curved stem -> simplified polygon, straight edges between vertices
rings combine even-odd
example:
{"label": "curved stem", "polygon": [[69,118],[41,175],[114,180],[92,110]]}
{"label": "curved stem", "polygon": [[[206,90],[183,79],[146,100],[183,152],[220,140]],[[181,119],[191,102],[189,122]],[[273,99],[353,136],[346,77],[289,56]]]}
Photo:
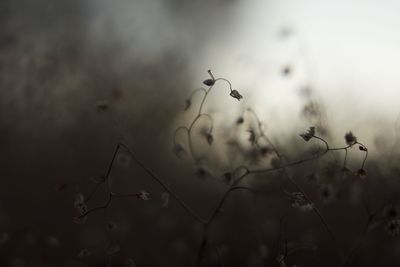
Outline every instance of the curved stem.
{"label": "curved stem", "polygon": [[184,126],[181,126],[177,128],[174,132],[173,141],[175,146],[177,144],[176,140],[177,136],[177,133],[181,130],[186,130],[184,131],[188,134],[189,133],[189,129],[188,128]]}
{"label": "curved stem", "polygon": [[301,164],[305,162],[311,161],[317,159],[322,156],[328,152],[328,150],[325,150],[319,154],[305,159],[302,159],[285,164],[282,165],[278,167],[274,167],[270,168],[262,169],[249,170],[249,173],[257,174],[260,173],[265,173],[273,171],[281,170],[285,168]]}
{"label": "curved stem", "polygon": [[197,88],[191,92],[190,96],[187,98],[190,100],[193,98],[194,94],[200,91],[204,92],[206,94],[207,92],[205,88],[201,87],[199,88]]}
{"label": "curved stem", "polygon": [[[196,266],[199,266],[201,260],[208,242],[208,230],[210,226],[220,212],[221,209],[225,202],[232,192],[236,191],[237,190],[247,190],[251,192],[264,193],[270,193],[275,191],[277,190],[267,191],[269,192],[254,189],[249,187],[243,186],[237,186],[237,185],[241,179],[238,179],[233,185],[229,187],[229,188],[224,194],[209,218],[203,225],[204,229],[203,230],[203,235],[200,247],[198,253],[197,257]],[[245,177],[248,173],[247,172],[241,177]]]}
{"label": "curved stem", "polygon": [[349,150],[345,149],[345,154],[343,164],[343,168],[345,168],[347,164],[346,162],[347,162],[348,151]]}
{"label": "curved stem", "polygon": [[364,148],[365,156],[362,163],[361,168],[362,169],[363,169],[368,156],[368,148],[367,150],[366,146],[359,142],[356,143],[358,144]]}
{"label": "curved stem", "polygon": [[97,210],[100,210],[105,209],[111,204],[112,196],[111,194],[108,195],[108,199],[107,201],[104,205],[93,208],[89,210],[83,214],[82,214],[78,217],[80,218],[84,217]]}
{"label": "curved stem", "polygon": [[[326,148],[326,150],[330,150],[328,142],[322,138],[319,137],[314,135],[313,137],[321,141],[325,144]],[[332,149],[335,150],[337,149]]]}
{"label": "curved stem", "polygon": [[212,132],[214,125],[213,119],[210,115],[206,113],[201,113],[203,114],[199,114],[199,117],[202,117],[203,116],[208,118],[210,122],[210,127],[209,132]]}
{"label": "curved stem", "polygon": [[195,117],[188,128],[188,139],[190,152],[192,156],[194,161],[197,161],[197,157],[196,157],[193,145],[192,137],[191,134],[194,126],[201,116],[206,116],[210,119],[211,123],[212,124],[211,129],[213,128],[213,122],[212,118],[209,114],[203,113],[203,108],[206,100],[209,94],[217,81],[223,81],[227,82],[229,86],[230,92],[232,92],[232,86],[229,80],[228,80],[224,78],[219,78],[215,79],[213,75],[209,69],[208,72],[215,83],[208,88],[208,90],[203,89],[205,93],[200,103],[198,111]]}
{"label": "curved stem", "polygon": [[233,89],[232,90],[232,85],[230,81],[228,79],[222,78],[218,78],[216,79],[215,80],[215,81],[219,81],[219,80],[227,82],[229,86],[229,87],[231,93]]}
{"label": "curved stem", "polygon": [[93,189],[85,199],[84,203],[87,204],[90,200],[95,194],[100,186],[101,185],[106,181],[105,180],[97,182],[95,187]]}

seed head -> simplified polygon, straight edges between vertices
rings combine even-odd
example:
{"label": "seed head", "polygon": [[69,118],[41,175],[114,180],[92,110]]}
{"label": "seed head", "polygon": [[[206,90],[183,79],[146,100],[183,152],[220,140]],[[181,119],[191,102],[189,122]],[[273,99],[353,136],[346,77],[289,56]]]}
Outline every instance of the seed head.
{"label": "seed head", "polygon": [[240,101],[243,97],[237,90],[232,90],[230,94],[231,97],[235,98]]}
{"label": "seed head", "polygon": [[308,128],[307,132],[300,134],[300,135],[307,143],[313,136],[314,138],[315,132],[315,127],[311,126],[313,127],[309,127],[309,130]]}
{"label": "seed head", "polygon": [[357,141],[357,139],[353,134],[351,131],[347,133],[346,133],[344,137],[347,144],[350,146],[354,145]]}

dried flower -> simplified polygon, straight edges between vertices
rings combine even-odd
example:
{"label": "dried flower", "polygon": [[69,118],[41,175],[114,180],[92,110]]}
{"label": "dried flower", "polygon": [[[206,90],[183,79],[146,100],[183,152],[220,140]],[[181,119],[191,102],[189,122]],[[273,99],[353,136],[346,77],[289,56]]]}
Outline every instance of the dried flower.
{"label": "dried flower", "polygon": [[319,191],[319,195],[321,199],[325,202],[329,202],[333,200],[334,200],[335,196],[335,192],[336,193],[332,185],[326,184],[322,185],[321,185],[318,191]]}
{"label": "dried flower", "polygon": [[368,151],[367,148],[363,146],[359,146],[359,150],[367,152]]}
{"label": "dried flower", "polygon": [[298,209],[302,211],[309,211],[313,209],[313,204],[309,201],[307,199],[302,192],[294,192],[290,194],[289,198],[290,204],[291,202],[291,207]]}
{"label": "dried flower", "polygon": [[111,231],[116,229],[117,227],[116,223],[111,221],[107,223],[107,230]]}
{"label": "dried flower", "polygon": [[183,158],[186,152],[185,148],[182,144],[178,143],[176,144],[174,144],[173,151],[176,156],[181,159]]}
{"label": "dried flower", "polygon": [[387,223],[386,227],[386,231],[388,232],[388,234],[394,237],[399,236],[400,234],[400,219],[392,219]]}
{"label": "dried flower", "polygon": [[299,135],[307,142],[313,137],[314,137],[315,133],[315,127],[312,126],[311,128],[310,126],[306,133],[303,133]]}
{"label": "dried flower", "polygon": [[237,99],[238,100],[242,99],[244,97],[236,90],[232,90],[230,94],[230,96]]}
{"label": "dried flower", "polygon": [[210,133],[206,133],[205,136],[208,144],[211,146],[214,140],[213,135]]}
{"label": "dried flower", "polygon": [[74,206],[75,208],[79,208],[80,205],[84,203],[84,198],[83,194],[79,193],[75,195]]}
{"label": "dried flower", "polygon": [[196,171],[194,175],[198,177],[199,178],[204,179],[209,176],[211,176],[211,175],[210,171],[203,167],[199,167]]}
{"label": "dried flower", "polygon": [[367,174],[367,172],[362,168],[360,168],[356,173],[357,176],[361,178],[365,178]]}
{"label": "dried flower", "polygon": [[141,200],[146,201],[150,200],[150,193],[144,190],[141,190],[138,195],[138,196]]}
{"label": "dried flower", "polygon": [[310,102],[303,107],[302,112],[301,112],[304,117],[310,119],[318,118],[320,116],[321,112],[321,108],[318,104],[314,102]]}
{"label": "dried flower", "polygon": [[76,194],[74,202],[74,207],[76,208],[80,215],[84,215],[87,211],[87,205],[85,204],[85,200],[83,195],[81,193],[77,193],[79,194]]}
{"label": "dried flower", "polygon": [[266,156],[268,154],[272,151],[269,147],[265,146],[260,148],[260,153],[264,156]]}
{"label": "dried flower", "polygon": [[254,130],[253,129],[249,129],[251,130],[248,130],[249,134],[249,138],[248,139],[251,144],[254,145],[257,143],[257,138]]}
{"label": "dried flower", "polygon": [[100,101],[99,103],[98,101],[96,108],[97,106],[97,111],[100,112],[104,112],[109,110],[109,106],[108,102],[104,101]]}
{"label": "dried flower", "polygon": [[279,265],[279,267],[287,267],[285,261],[285,257],[286,259],[285,255],[281,254],[279,254],[276,258],[277,261]]}
{"label": "dried flower", "polygon": [[213,86],[215,84],[215,80],[213,79],[207,79],[203,81],[203,85],[204,84],[208,86]]}
{"label": "dried flower", "polygon": [[233,177],[232,178],[232,173],[228,172],[225,173],[221,176],[223,177],[225,182],[228,184],[230,184],[231,181]]}
{"label": "dried flower", "polygon": [[242,124],[244,122],[244,118],[243,117],[239,117],[236,121],[236,124]]}
{"label": "dried flower", "polygon": [[283,67],[282,72],[283,75],[286,76],[290,75],[292,71],[291,67],[288,65],[287,65]]}
{"label": "dried flower", "polygon": [[353,134],[351,131],[347,133],[346,133],[344,137],[347,144],[350,146],[354,145],[357,141],[357,139]]}

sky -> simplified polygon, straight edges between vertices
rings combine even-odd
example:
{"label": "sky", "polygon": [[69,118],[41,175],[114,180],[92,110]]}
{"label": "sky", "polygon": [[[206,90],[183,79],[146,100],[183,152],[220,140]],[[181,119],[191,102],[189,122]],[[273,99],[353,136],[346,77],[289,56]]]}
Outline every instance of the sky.
{"label": "sky", "polygon": [[[346,128],[365,133],[365,137],[373,142],[373,135],[379,134],[382,128],[393,134],[393,128],[400,111],[398,105],[400,82],[397,74],[400,63],[400,35],[397,31],[400,21],[396,13],[399,4],[395,1],[324,1],[301,0],[303,1],[248,1],[239,3],[233,13],[234,19],[231,25],[213,39],[205,49],[205,56],[198,70],[210,65],[226,76],[233,77],[236,83],[242,84],[249,99],[262,112],[273,112],[278,110],[285,122],[297,112],[302,100],[296,94],[301,86],[312,86],[316,96],[326,109],[330,124],[339,128],[337,134]],[[294,77],[288,81],[279,80],[280,68],[287,64],[292,65]],[[292,30],[292,35],[283,40],[279,38],[279,33],[285,30]]]}

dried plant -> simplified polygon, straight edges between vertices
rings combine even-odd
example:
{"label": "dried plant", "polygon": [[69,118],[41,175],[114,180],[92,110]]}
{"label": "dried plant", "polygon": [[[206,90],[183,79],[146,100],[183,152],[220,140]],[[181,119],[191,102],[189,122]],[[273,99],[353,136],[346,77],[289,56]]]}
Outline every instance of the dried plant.
{"label": "dried plant", "polygon": [[[338,236],[321,210],[313,195],[317,195],[326,203],[334,201],[338,195],[335,188],[329,183],[320,183],[318,174],[313,172],[307,176],[307,181],[318,186],[313,193],[304,187],[293,172],[293,168],[314,162],[318,163],[329,154],[337,156],[337,152],[342,152],[342,164],[334,164],[326,172],[331,173],[339,172],[345,175],[352,174],[356,177],[364,179],[368,176],[365,167],[369,152],[366,146],[350,131],[344,134],[344,141],[346,145],[337,147],[331,146],[327,139],[319,135],[317,127],[311,126],[304,132],[298,135],[306,142],[318,146],[307,156],[291,161],[288,156],[284,155],[264,130],[264,126],[255,111],[251,108],[246,108],[236,120],[233,126],[242,126],[249,122],[250,128],[245,130],[248,134],[248,149],[234,151],[241,156],[243,162],[218,176],[226,183],[226,190],[207,218],[202,217],[173,190],[155,172],[148,168],[126,144],[118,143],[105,174],[100,180],[94,180],[96,184],[91,192],[85,196],[81,193],[77,194],[74,201],[74,206],[78,214],[73,220],[77,223],[85,223],[89,215],[98,210],[108,210],[114,198],[126,198],[133,197],[145,202],[153,197],[147,190],[140,189],[130,194],[119,194],[112,189],[111,176],[116,160],[122,151],[135,163],[147,173],[148,177],[158,183],[164,190],[161,196],[162,207],[167,208],[172,200],[180,204],[192,218],[202,225],[202,233],[194,262],[194,266],[203,266],[207,248],[211,248],[218,261],[220,266],[224,266],[224,254],[220,246],[210,241],[210,228],[215,223],[225,204],[233,192],[240,191],[246,191],[254,195],[268,196],[277,192],[281,192],[289,208],[287,214],[280,221],[281,233],[278,238],[278,248],[276,252],[276,260],[277,266],[287,266],[288,259],[295,253],[306,250],[318,253],[322,248],[314,244],[306,244],[299,242],[290,243],[285,236],[284,226],[292,223],[286,218],[296,210],[305,214],[310,212],[314,213],[330,238],[336,254],[338,266],[348,266],[351,260],[366,238],[367,234],[378,226],[383,225],[391,236],[400,236],[399,212],[391,200],[372,212],[364,201],[363,203],[367,215],[367,221],[362,233],[349,250],[345,250],[338,240]],[[204,123],[200,137],[205,139],[209,146],[214,146],[218,140],[214,135],[214,117],[204,111],[204,105],[208,99],[211,91],[218,82],[225,83],[228,88],[228,96],[240,101],[243,97],[238,90],[233,89],[231,82],[224,78],[215,78],[214,74],[209,70],[209,78],[204,80],[203,84],[208,87],[195,89],[186,101],[185,111],[192,107],[193,97],[197,92],[203,94],[194,117],[187,126],[178,126],[174,132],[173,141],[174,147],[173,151],[178,158],[185,159],[182,155],[189,155],[191,164],[195,165],[197,170],[195,175],[202,178],[212,176],[217,172],[205,164],[194,145],[198,136],[193,135],[194,127],[198,124]],[[277,184],[267,190],[255,187],[246,181],[250,179],[255,180],[265,179],[260,176],[274,173],[281,177]],[[350,170],[348,162],[348,155],[353,148],[357,148],[361,156],[358,168],[354,172]],[[101,186],[105,186],[106,200],[102,206],[90,207],[90,201]],[[119,244],[109,243],[107,251],[109,259],[120,251]],[[178,138],[178,133],[183,131],[189,148],[186,149],[183,141]],[[109,220],[107,226],[110,231],[117,226]],[[84,249],[78,254],[82,257],[91,252]],[[241,143],[237,140],[231,140],[226,146]],[[261,159],[257,164],[253,164],[255,159]]]}

